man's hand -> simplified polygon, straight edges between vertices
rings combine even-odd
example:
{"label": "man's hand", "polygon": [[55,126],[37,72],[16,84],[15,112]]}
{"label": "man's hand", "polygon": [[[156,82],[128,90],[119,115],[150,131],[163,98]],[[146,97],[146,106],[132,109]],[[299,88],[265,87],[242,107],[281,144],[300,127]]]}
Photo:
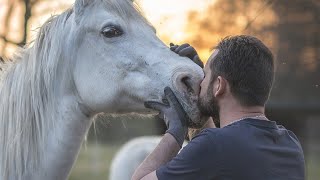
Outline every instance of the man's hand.
{"label": "man's hand", "polygon": [[170,43],[170,50],[171,50],[176,53],[183,57],[187,57],[197,64],[202,68],[204,67],[203,63],[199,57],[197,52],[193,47],[188,44],[183,44],[179,46],[180,45],[175,45],[172,43]]}
{"label": "man's hand", "polygon": [[149,101],[145,102],[145,107],[148,108],[160,111],[160,118],[163,118],[166,124],[168,129],[165,133],[170,133],[176,140],[180,146],[181,148],[187,133],[188,129],[187,125],[188,119],[189,118],[173,92],[168,86],[164,90],[165,96],[168,102],[169,103],[161,103],[153,101]]}

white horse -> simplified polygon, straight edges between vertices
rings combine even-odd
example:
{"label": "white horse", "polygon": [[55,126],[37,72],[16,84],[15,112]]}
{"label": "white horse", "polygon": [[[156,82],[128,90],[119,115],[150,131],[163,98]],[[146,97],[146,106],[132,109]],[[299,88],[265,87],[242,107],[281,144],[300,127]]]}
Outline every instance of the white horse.
{"label": "white horse", "polygon": [[[171,52],[156,36],[154,28],[146,21],[130,0],[77,0],[73,8],[51,19],[43,25],[33,45],[19,53],[3,75],[0,92],[0,180],[18,180],[22,179],[39,180],[61,180],[67,178],[77,156],[79,149],[95,115],[102,112],[111,113],[147,112],[142,103],[147,100],[162,100],[164,86],[170,86],[176,92],[186,90],[185,86],[191,83],[195,92],[199,91],[198,87],[203,75],[202,69],[188,59],[182,58]],[[184,85],[185,80],[190,81]]]}
{"label": "white horse", "polygon": [[[143,161],[156,147],[159,143],[162,138],[161,136],[144,136],[142,137],[134,138],[123,145],[113,158],[110,168],[109,180],[130,180],[134,172]],[[183,145],[183,147],[187,145],[187,141]]]}

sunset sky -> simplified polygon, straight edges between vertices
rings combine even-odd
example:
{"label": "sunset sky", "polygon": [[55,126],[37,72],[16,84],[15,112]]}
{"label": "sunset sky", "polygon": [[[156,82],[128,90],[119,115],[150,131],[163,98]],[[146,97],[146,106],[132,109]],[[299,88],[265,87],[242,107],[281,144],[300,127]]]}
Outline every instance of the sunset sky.
{"label": "sunset sky", "polygon": [[188,38],[188,34],[184,31],[186,24],[188,20],[187,17],[189,12],[192,11],[200,12],[205,10],[209,5],[214,3],[214,0],[201,0],[197,1],[191,0],[174,0],[176,1],[168,0],[141,0],[137,2],[141,5],[140,6],[144,12],[149,21],[157,28],[159,32],[159,36],[170,36],[172,41],[181,42]]}

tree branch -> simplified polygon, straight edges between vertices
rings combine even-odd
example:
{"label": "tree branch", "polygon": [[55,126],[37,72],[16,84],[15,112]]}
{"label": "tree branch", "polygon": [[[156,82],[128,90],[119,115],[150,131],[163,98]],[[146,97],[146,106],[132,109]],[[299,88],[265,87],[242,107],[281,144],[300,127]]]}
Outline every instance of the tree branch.
{"label": "tree branch", "polygon": [[19,46],[23,46],[23,42],[15,42],[6,38],[5,36],[1,35],[0,34],[0,39],[2,39],[5,43],[9,43]]}
{"label": "tree branch", "polygon": [[38,0],[31,0],[30,4],[31,2],[31,7],[32,7],[40,1]]}
{"label": "tree branch", "polygon": [[6,38],[8,31],[7,27],[9,27],[9,23],[10,19],[13,9],[13,5],[15,1],[8,1],[8,7],[9,7],[6,14],[5,13],[4,22],[4,33],[3,38],[2,38],[5,42],[2,48],[1,49],[1,53],[4,54],[5,52],[7,39]]}
{"label": "tree branch", "polygon": [[23,36],[22,45],[24,46],[26,44],[27,38],[28,22],[31,16],[31,8],[32,8],[31,4],[31,0],[24,0],[25,7],[24,22],[24,29]]}
{"label": "tree branch", "polygon": [[242,31],[243,32],[249,28],[253,23],[264,11],[264,10],[268,8],[268,6],[272,6],[275,1],[276,0],[266,0],[266,1],[262,8],[258,10],[258,11],[255,17],[248,22],[245,27]]}

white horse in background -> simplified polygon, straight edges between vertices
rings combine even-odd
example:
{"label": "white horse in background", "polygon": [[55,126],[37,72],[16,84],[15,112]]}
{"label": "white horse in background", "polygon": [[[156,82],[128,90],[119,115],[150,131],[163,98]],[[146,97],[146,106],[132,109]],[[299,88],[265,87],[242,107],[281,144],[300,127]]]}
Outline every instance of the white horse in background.
{"label": "white horse in background", "polygon": [[[156,147],[159,143],[162,138],[161,136],[144,136],[142,137],[134,138],[123,145],[113,158],[110,168],[109,180],[130,180],[134,172],[138,167],[144,160]],[[187,142],[184,142],[183,147],[187,145]]]}
{"label": "white horse in background", "polygon": [[[184,92],[191,83],[194,92],[199,92],[199,84],[204,75],[202,69],[186,58],[182,58],[169,50],[156,36],[154,28],[145,20],[132,1],[128,0],[77,0],[73,8],[51,19],[43,25],[33,45],[26,49],[22,50],[12,63],[2,66],[10,66],[0,72],[5,72],[2,76],[0,92],[0,180],[62,180],[67,178],[76,159],[82,142],[92,122],[92,118],[100,112],[112,113],[147,112],[143,105],[146,100],[162,100],[164,86],[170,86],[176,92]],[[187,79],[188,83],[184,83]]]}
{"label": "white horse in background", "polygon": [[[143,136],[141,137],[133,138],[123,145],[114,156],[110,167],[109,180],[126,180],[131,179],[134,172],[144,160],[156,147],[159,143],[163,136]],[[210,120],[205,123],[202,128],[189,128],[188,133],[188,139],[190,140],[197,135],[204,129],[208,127],[212,127]],[[182,148],[186,146],[188,142],[186,141],[182,144]]]}

